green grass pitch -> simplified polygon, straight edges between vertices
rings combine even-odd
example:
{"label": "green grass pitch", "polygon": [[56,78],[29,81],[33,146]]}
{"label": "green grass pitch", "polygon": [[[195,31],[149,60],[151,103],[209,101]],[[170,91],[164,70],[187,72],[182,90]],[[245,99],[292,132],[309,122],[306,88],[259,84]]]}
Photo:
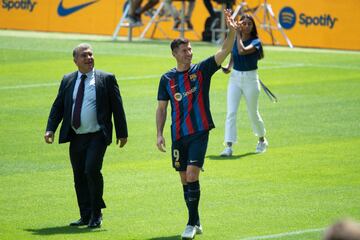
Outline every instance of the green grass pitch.
{"label": "green grass pitch", "polygon": [[[41,38],[37,35],[9,34],[3,31],[0,35],[0,240],[64,239],[89,240],[93,239],[126,240],[169,240],[178,239],[185,226],[187,216],[178,174],[171,168],[169,148],[171,147],[169,117],[165,127],[167,150],[165,154],[156,149],[155,111],[157,106],[157,91],[159,79],[162,73],[175,66],[175,61],[171,55],[168,41],[114,42],[107,40],[88,40],[94,46],[95,68],[115,73],[120,87],[128,120],[129,138],[125,148],[119,149],[114,143],[108,147],[103,166],[103,172],[105,184],[104,197],[107,204],[102,228],[95,230],[67,227],[69,222],[78,218],[78,213],[68,152],[68,144],[45,145],[43,138],[47,118],[63,74],[76,70],[71,57],[72,48],[84,40],[72,38]],[[215,240],[268,239],[295,240],[321,239],[322,229],[341,217],[350,217],[360,220],[360,57],[360,52],[265,47],[265,58],[259,64],[259,74],[264,83],[279,97],[279,103],[272,103],[262,91],[260,98],[260,111],[264,120],[270,145],[266,154],[253,155],[257,140],[252,132],[247,115],[244,100],[240,104],[238,123],[239,140],[234,149],[234,157],[227,159],[217,157],[223,148],[224,123],[226,112],[226,90],[229,76],[218,72],[213,76],[210,93],[211,108],[216,127],[211,131],[204,171],[201,175],[201,194],[200,211],[204,234],[195,238],[202,240]],[[211,44],[193,43],[194,63],[215,53],[218,47]]]}

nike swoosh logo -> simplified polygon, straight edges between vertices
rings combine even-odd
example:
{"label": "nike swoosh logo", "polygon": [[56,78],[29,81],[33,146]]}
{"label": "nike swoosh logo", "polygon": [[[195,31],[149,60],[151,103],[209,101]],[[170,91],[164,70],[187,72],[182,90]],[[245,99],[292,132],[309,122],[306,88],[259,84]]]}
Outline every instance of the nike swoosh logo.
{"label": "nike swoosh logo", "polygon": [[191,160],[188,162],[193,163],[197,162],[197,160]]}
{"label": "nike swoosh logo", "polygon": [[75,6],[69,8],[65,8],[63,5],[63,0],[60,0],[57,11],[59,16],[67,16],[88,6],[98,1],[99,0],[96,0],[85,3]]}

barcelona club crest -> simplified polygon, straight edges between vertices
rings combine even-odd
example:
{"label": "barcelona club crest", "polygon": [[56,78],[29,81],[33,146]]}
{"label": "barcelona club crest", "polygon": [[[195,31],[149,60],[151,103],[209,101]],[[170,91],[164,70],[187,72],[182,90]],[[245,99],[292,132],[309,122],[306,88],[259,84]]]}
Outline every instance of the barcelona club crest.
{"label": "barcelona club crest", "polygon": [[197,76],[195,72],[194,74],[189,75],[190,82],[191,81],[196,81],[197,80]]}

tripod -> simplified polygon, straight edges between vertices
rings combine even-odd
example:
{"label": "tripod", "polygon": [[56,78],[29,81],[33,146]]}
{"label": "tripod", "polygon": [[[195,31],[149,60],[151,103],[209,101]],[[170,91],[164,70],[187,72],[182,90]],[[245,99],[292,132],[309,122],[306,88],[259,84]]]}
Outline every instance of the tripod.
{"label": "tripod", "polygon": [[[167,21],[166,16],[160,16],[160,12],[165,9],[164,8],[165,2],[163,1],[161,1],[160,6],[156,9],[155,13],[152,14],[151,19],[146,26],[142,33],[141,33],[140,37],[142,40],[145,36],[145,35],[153,23],[155,26],[151,35],[151,39],[152,38],[155,32],[158,27],[158,24],[162,21]],[[168,40],[169,38],[165,31],[161,30],[163,29],[159,27],[159,29]]]}
{"label": "tripod", "polygon": [[[247,13],[251,15],[260,23],[259,27],[263,29],[270,35],[272,42],[273,45],[278,44],[280,44],[279,43],[273,34],[273,30],[275,30],[280,31],[280,32],[284,38],[290,48],[294,48],[290,40],[285,33],[283,29],[275,16],[273,11],[271,5],[267,3],[267,0],[264,0],[262,4],[253,8],[249,7],[245,0],[242,0],[242,1],[237,7],[234,12],[232,16],[234,18],[238,15],[240,14]],[[263,11],[263,14],[261,19],[260,12]]]}
{"label": "tripod", "polygon": [[[151,25],[155,23],[155,27],[153,30],[151,37],[152,38],[158,26],[159,29],[168,40],[169,38],[165,31],[164,31],[157,25],[162,21],[168,20],[160,16],[160,12],[165,9],[165,1],[163,0],[162,1],[160,5],[152,16],[151,19],[146,26],[141,35],[140,38],[144,38]],[[175,1],[180,1],[181,3],[180,19],[181,21],[180,28],[174,30],[180,32],[180,37],[184,39],[185,32],[188,31],[192,31],[197,38],[200,39],[200,38],[194,29],[189,29],[185,28],[185,1],[189,1],[187,0],[172,0]]]}
{"label": "tripod", "polygon": [[114,31],[112,38],[113,41],[115,41],[117,37],[121,27],[124,27],[128,28],[128,41],[132,42],[132,38],[133,34],[132,31],[134,27],[139,27],[142,25],[135,24],[129,23],[131,22],[126,22],[127,16],[130,9],[130,1],[129,1],[125,8],[123,12],[123,14]]}
{"label": "tripod", "polygon": [[[132,23],[127,20],[127,16],[129,12],[130,8],[131,1],[129,0],[127,4],[126,4],[121,18],[114,31],[113,35],[112,40],[115,41],[121,28],[121,27],[126,28],[128,28],[128,40],[132,42],[132,36],[133,36],[132,32],[133,28],[142,26],[143,25],[138,23],[136,24]],[[155,13],[149,13],[151,18],[145,29],[142,33],[140,37],[140,38],[144,38],[145,34],[153,23],[155,24],[154,30],[153,31],[151,36],[152,38],[157,28],[160,30],[167,39],[169,38],[165,31],[157,25],[162,21],[167,21],[166,17],[160,15],[161,10],[163,10],[164,5],[164,1],[162,1],[159,8],[157,9],[156,9]]]}

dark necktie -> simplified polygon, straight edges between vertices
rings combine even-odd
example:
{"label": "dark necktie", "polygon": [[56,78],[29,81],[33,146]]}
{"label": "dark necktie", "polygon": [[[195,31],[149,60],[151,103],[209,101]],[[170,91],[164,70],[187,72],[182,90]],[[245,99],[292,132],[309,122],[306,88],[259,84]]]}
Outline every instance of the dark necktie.
{"label": "dark necktie", "polygon": [[74,110],[73,113],[73,122],[72,122],[75,129],[77,129],[80,127],[81,117],[81,111],[84,94],[84,82],[87,77],[84,73],[81,77],[81,80],[78,89],[76,97]]}

